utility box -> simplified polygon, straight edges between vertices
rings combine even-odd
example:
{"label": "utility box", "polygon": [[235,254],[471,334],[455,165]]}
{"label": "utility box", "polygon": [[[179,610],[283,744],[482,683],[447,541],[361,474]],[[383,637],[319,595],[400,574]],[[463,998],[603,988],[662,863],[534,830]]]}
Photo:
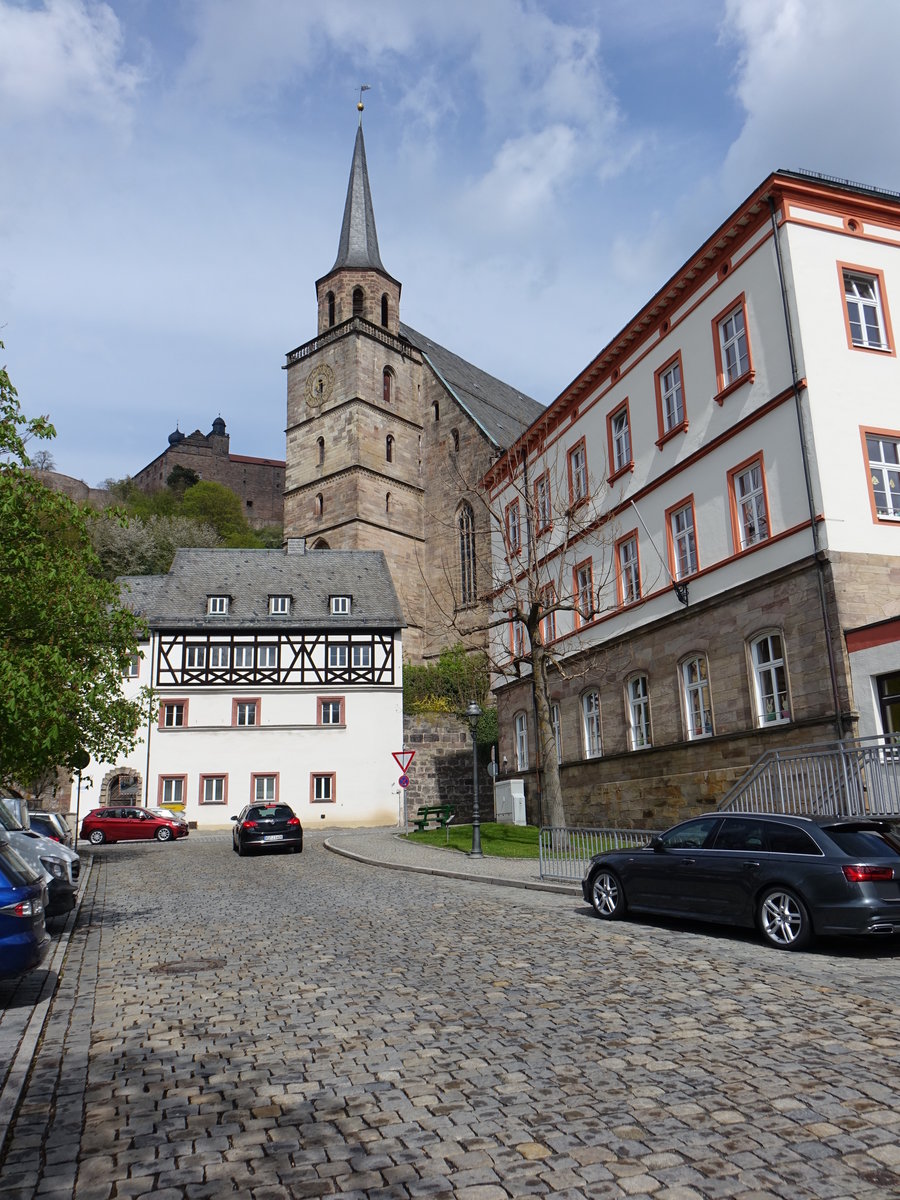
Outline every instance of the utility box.
{"label": "utility box", "polygon": [[495,783],[494,791],[495,819],[496,823],[526,826],[526,818],[524,781],[520,779],[511,779]]}

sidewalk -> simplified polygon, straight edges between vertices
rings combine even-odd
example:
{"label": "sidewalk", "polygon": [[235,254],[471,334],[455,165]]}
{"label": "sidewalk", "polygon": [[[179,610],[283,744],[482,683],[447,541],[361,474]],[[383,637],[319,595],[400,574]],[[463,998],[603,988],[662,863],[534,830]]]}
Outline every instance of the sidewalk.
{"label": "sidewalk", "polygon": [[540,879],[539,860],[489,857],[473,858],[454,850],[422,845],[408,841],[394,827],[335,831],[327,835],[324,842],[326,849],[366,865],[510,887],[582,897],[580,881],[564,881],[544,882]]}

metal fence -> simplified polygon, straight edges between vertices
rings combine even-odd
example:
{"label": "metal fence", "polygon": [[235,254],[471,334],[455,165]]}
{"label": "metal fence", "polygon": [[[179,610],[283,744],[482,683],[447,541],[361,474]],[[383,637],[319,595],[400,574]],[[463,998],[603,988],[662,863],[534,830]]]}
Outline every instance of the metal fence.
{"label": "metal fence", "polygon": [[851,816],[881,816],[900,817],[900,739],[891,735],[769,752],[728,792],[720,805],[720,810],[765,812],[810,815],[824,813]]}
{"label": "metal fence", "polygon": [[583,877],[591,858],[595,855],[610,850],[635,848],[648,844],[656,831],[591,828],[545,827],[541,827],[539,844],[540,854],[540,878],[545,879],[556,879],[580,881]]}

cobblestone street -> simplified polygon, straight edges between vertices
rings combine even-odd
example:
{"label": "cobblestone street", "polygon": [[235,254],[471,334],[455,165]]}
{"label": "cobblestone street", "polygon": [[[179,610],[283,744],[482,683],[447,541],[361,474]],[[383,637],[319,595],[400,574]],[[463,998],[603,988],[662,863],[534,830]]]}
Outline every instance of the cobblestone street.
{"label": "cobblestone street", "polygon": [[221,833],[194,835],[182,844],[101,847],[96,855],[44,1032],[0,1165],[0,1198],[243,1197],[261,1200],[332,1195],[385,1198],[650,1197],[657,1200],[900,1197],[897,998],[900,948],[896,943],[823,943],[802,956],[767,950],[753,935],[644,920],[602,925],[579,898],[379,869],[329,854],[315,834],[302,855],[238,858]]}

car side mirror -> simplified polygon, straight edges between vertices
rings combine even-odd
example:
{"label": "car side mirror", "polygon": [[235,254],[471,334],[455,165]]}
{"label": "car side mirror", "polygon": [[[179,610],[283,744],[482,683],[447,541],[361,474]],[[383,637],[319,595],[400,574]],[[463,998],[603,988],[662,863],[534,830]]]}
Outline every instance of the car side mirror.
{"label": "car side mirror", "polygon": [[230,819],[235,822],[239,820],[238,816],[234,815],[232,815]]}
{"label": "car side mirror", "polygon": [[659,836],[655,836],[650,839],[649,847],[657,853],[661,853],[665,851],[665,846],[660,837]]}

